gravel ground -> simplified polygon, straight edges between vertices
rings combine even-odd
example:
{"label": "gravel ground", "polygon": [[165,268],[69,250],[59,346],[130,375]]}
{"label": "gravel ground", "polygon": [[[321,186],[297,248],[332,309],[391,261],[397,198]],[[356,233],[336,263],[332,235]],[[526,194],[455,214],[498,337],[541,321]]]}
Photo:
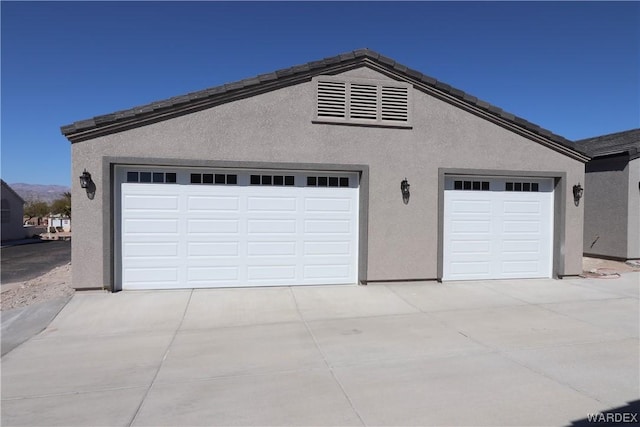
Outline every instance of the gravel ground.
{"label": "gravel ground", "polygon": [[[623,262],[596,258],[583,257],[583,269],[585,277],[593,277],[593,274],[604,273],[605,275],[610,274],[640,271],[640,266],[636,265],[634,266],[631,262],[627,263]],[[591,275],[587,273],[592,273]]]}
{"label": "gravel ground", "polygon": [[68,263],[57,267],[42,275],[33,279],[21,282],[3,284],[1,296],[1,309],[2,311],[26,306],[69,295],[75,292],[71,285],[71,264]]}
{"label": "gravel ground", "polygon": [[[3,288],[1,296],[1,310],[7,310],[26,306],[69,295],[75,292],[71,285],[71,264],[67,263],[31,280],[7,284],[3,284]],[[640,267],[627,264],[623,262],[593,258],[583,257],[583,268],[586,277],[608,276],[633,271],[640,271]]]}

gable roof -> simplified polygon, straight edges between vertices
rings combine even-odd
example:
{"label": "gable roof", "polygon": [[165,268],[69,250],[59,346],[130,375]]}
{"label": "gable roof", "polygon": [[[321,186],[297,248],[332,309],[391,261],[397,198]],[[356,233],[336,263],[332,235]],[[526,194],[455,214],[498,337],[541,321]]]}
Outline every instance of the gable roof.
{"label": "gable roof", "polygon": [[413,84],[415,88],[497,123],[564,154],[586,162],[589,158],[572,141],[451,86],[401,64],[372,50],[365,48],[314,61],[250,78],[120,111],[76,122],[61,127],[61,132],[73,143],[121,131],[213,107],[220,104],[248,97],[283,87],[308,81],[314,76],[337,74],[351,69],[367,66],[393,78]]}
{"label": "gable roof", "polygon": [[0,179],[1,186],[3,190],[4,191],[8,191],[20,200],[23,204],[25,203],[24,199],[3,180]]}
{"label": "gable roof", "polygon": [[640,157],[640,128],[579,140],[575,143],[592,157],[598,157],[610,155],[628,153],[632,159]]}

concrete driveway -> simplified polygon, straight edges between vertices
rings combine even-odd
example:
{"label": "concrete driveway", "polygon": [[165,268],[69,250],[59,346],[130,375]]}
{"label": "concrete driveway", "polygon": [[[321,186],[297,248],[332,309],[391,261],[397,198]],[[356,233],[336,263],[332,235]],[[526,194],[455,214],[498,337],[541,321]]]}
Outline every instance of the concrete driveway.
{"label": "concrete driveway", "polygon": [[2,358],[2,425],[107,425],[111,426],[250,425],[567,425],[639,398],[639,299],[640,273],[628,273],[615,280],[591,279],[389,284],[385,285],[99,293],[77,293],[46,330]]}

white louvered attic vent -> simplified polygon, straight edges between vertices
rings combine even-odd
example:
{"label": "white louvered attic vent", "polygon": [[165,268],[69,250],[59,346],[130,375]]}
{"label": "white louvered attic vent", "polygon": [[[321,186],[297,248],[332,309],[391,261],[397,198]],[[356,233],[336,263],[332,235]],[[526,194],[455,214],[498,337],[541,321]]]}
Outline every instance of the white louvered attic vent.
{"label": "white louvered attic vent", "polygon": [[318,117],[327,118],[346,118],[346,83],[342,82],[326,81],[318,81],[317,92],[317,113]]}
{"label": "white louvered attic vent", "polygon": [[349,117],[352,119],[377,120],[378,116],[378,89],[376,85],[369,85],[352,83],[350,84],[349,101]]}
{"label": "white louvered attic vent", "polygon": [[382,86],[381,103],[381,119],[384,121],[408,122],[408,89],[400,87]]}
{"label": "white louvered attic vent", "polygon": [[411,127],[411,94],[410,85],[398,82],[370,80],[357,80],[328,76],[315,77],[316,84],[316,121],[321,122],[365,124],[386,126]]}

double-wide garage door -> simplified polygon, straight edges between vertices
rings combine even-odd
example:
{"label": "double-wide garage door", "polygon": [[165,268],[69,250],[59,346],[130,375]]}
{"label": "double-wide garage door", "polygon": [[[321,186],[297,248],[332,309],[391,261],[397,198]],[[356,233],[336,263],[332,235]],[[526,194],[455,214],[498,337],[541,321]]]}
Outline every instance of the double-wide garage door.
{"label": "double-wide garage door", "polygon": [[445,179],[443,250],[443,280],[465,280],[551,277],[552,272],[553,236],[553,179],[499,178],[464,176],[452,177]]}
{"label": "double-wide garage door", "polygon": [[357,283],[358,235],[358,173],[257,171],[235,171],[122,167],[117,169],[116,174],[120,190],[118,211],[119,263],[116,267],[123,289],[154,289],[333,284]]}

